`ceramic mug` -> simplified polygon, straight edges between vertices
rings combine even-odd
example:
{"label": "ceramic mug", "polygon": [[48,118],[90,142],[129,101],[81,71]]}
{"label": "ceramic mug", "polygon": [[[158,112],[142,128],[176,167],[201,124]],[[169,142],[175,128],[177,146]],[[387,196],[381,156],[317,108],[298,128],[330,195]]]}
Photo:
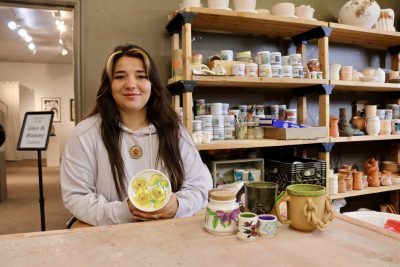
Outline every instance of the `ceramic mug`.
{"label": "ceramic mug", "polygon": [[[330,197],[325,194],[325,187],[319,185],[309,184],[295,184],[287,187],[286,191],[282,191],[275,204],[277,216],[280,222],[284,224],[288,224],[293,228],[300,231],[309,232],[316,230],[316,229],[323,230],[330,224],[334,217],[334,210],[330,203]],[[279,204],[283,202],[287,202],[287,209],[288,218],[284,219],[280,214]]]}
{"label": "ceramic mug", "polygon": [[258,227],[258,219],[257,214],[249,212],[243,212],[245,213],[240,213],[238,217],[238,226],[237,237],[239,240],[246,241],[253,241],[257,239],[258,237],[257,229]]}
{"label": "ceramic mug", "polygon": [[275,215],[269,214],[260,214],[262,215],[258,215],[258,232],[259,236],[264,237],[272,237],[275,235],[277,222],[277,218]]}
{"label": "ceramic mug", "polygon": [[237,195],[237,199],[240,200],[243,193],[245,193],[245,206],[241,205],[241,210],[247,210],[251,212],[255,213],[259,215],[262,214],[266,214],[271,212],[274,206],[275,200],[277,195],[278,185],[277,183],[269,182],[251,182],[244,185]]}

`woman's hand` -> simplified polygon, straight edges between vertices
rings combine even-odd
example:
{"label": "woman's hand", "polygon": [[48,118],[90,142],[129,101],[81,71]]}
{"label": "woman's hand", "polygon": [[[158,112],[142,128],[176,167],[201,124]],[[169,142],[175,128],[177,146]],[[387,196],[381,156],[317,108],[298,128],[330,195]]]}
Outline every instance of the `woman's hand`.
{"label": "woman's hand", "polygon": [[174,217],[176,213],[179,206],[179,203],[177,198],[175,194],[172,194],[170,199],[168,203],[161,209],[154,212],[144,212],[137,209],[136,209],[128,199],[128,206],[130,211],[136,219],[144,221],[150,220],[169,219]]}

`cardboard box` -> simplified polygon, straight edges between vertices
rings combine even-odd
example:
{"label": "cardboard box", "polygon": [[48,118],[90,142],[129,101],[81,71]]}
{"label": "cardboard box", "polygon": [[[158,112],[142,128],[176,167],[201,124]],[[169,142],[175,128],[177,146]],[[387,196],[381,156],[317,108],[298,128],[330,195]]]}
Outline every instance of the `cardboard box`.
{"label": "cardboard box", "polygon": [[246,62],[236,61],[218,60],[212,60],[207,63],[207,65],[210,69],[211,70],[217,66],[217,65],[221,65],[226,69],[227,73],[228,76],[232,75],[232,66],[233,64],[244,63],[246,64]]}
{"label": "cardboard box", "polygon": [[299,128],[272,128],[274,127],[268,127],[264,128],[264,138],[269,139],[289,140],[300,139],[314,139],[328,137],[328,127],[321,127]]}

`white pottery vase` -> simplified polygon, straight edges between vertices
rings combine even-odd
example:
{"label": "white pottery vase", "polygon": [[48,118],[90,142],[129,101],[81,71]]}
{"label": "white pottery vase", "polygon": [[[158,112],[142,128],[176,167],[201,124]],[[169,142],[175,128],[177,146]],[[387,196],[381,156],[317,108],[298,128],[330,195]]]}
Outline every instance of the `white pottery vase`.
{"label": "white pottery vase", "polygon": [[255,11],[256,5],[256,0],[233,0],[233,7],[235,11],[250,12],[257,12]]}
{"label": "white pottery vase", "polygon": [[377,22],[380,15],[380,7],[375,0],[350,0],[345,3],[339,12],[339,23],[346,24],[363,27],[370,28]]}
{"label": "white pottery vase", "polygon": [[380,131],[380,121],[378,116],[369,116],[371,117],[366,117],[366,130],[368,135],[378,135]]}

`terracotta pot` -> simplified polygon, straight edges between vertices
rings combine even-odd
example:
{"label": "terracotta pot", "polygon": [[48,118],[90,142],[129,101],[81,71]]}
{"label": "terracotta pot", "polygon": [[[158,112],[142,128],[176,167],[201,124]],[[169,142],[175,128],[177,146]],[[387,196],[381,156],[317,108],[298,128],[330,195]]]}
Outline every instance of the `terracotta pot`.
{"label": "terracotta pot", "polygon": [[374,168],[379,169],[379,161],[378,161],[373,158],[368,158],[368,159],[364,161],[364,167],[366,168],[371,166],[372,167],[376,167]]}
{"label": "terracotta pot", "polygon": [[365,118],[356,116],[354,116],[353,118],[352,116],[351,124],[357,127],[359,130],[364,131],[365,129],[366,124],[365,123]]}
{"label": "terracotta pot", "polygon": [[354,169],[352,173],[353,179],[353,189],[356,190],[362,190],[363,188],[363,179],[362,181],[363,176],[363,172],[355,170]]}
{"label": "terracotta pot", "polygon": [[353,189],[353,178],[351,177],[346,179],[345,178],[346,186],[346,191],[352,191]]}
{"label": "terracotta pot", "polygon": [[346,181],[344,180],[340,181],[338,183],[338,193],[345,193],[347,191],[346,186]]}
{"label": "terracotta pot", "polygon": [[330,117],[330,129],[329,127],[330,132],[330,136],[333,137],[339,137],[338,119],[339,118],[334,117]]}
{"label": "terracotta pot", "polygon": [[380,186],[380,173],[378,169],[375,169],[371,171],[370,172],[367,179],[369,188],[370,187],[376,187]]}

